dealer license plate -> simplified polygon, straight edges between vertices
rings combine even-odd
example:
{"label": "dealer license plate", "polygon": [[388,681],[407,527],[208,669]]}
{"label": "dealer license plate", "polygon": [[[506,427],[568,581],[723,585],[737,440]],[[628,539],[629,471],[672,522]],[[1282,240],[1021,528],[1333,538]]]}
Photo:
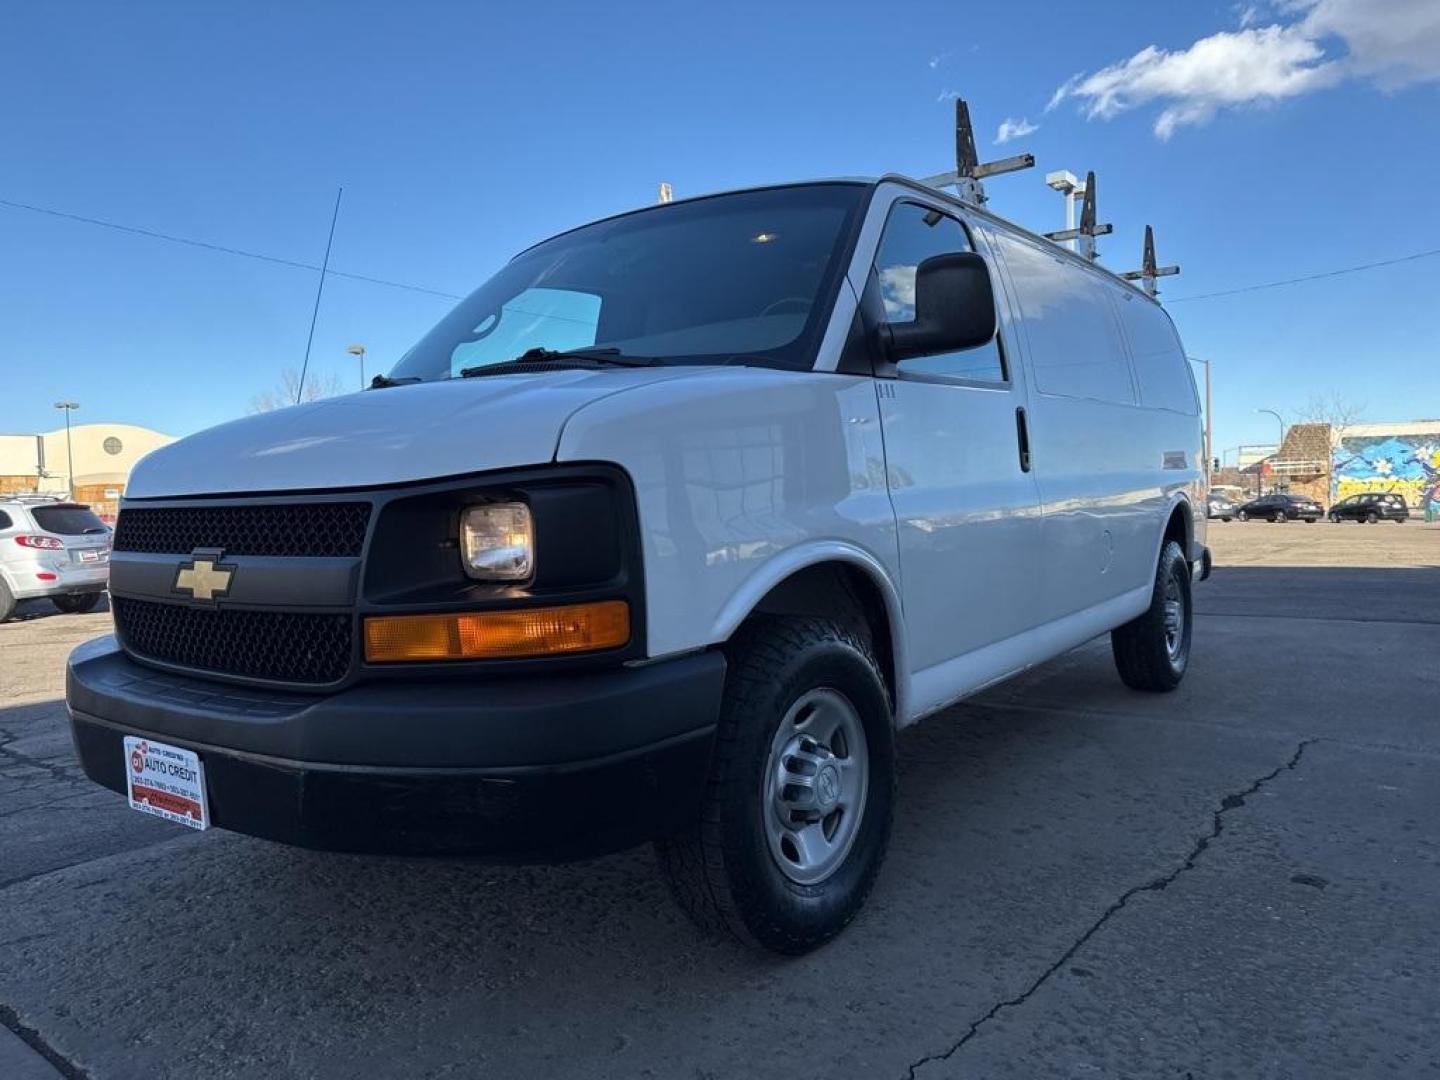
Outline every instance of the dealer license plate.
{"label": "dealer license plate", "polygon": [[194,752],[143,738],[127,736],[123,739],[129,804],[133,809],[199,830],[206,829],[209,825],[202,763]]}

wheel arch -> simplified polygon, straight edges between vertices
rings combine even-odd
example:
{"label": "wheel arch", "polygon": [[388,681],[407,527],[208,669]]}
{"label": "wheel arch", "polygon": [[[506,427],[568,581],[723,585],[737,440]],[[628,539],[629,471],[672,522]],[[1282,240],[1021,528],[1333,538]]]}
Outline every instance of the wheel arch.
{"label": "wheel arch", "polygon": [[909,692],[905,654],[903,613],[898,590],[880,561],[864,550],[841,542],[828,542],[788,551],[770,561],[746,581],[717,616],[712,633],[714,641],[727,641],[744,622],[756,614],[803,614],[857,620],[869,637],[891,697],[894,723],[907,712]]}
{"label": "wheel arch", "polygon": [[1188,498],[1183,494],[1178,493],[1171,498],[1166,512],[1165,523],[1156,544],[1152,563],[1157,565],[1161,553],[1166,545],[1173,540],[1179,543],[1187,561],[1193,561],[1195,557],[1194,546],[1194,510]]}

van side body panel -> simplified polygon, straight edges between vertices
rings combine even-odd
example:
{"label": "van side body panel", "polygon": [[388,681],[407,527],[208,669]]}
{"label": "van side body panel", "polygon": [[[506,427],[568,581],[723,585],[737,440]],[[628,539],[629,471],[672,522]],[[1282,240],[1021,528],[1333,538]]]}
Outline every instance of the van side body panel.
{"label": "van side body panel", "polygon": [[[1143,399],[1116,304],[1153,305],[1146,297],[1125,297],[1131,290],[1065,253],[998,227],[992,230],[1001,254],[1006,290],[1020,310],[1025,369],[1030,390],[1032,455],[1042,500],[1044,548],[1043,586],[1052,603],[1052,619],[1102,607],[1115,612],[1116,625],[1143,611],[1165,527],[1175,505],[1202,499],[1203,449],[1192,378],[1171,327],[1169,352],[1157,362],[1171,366],[1166,387],[1187,387],[1188,400],[1168,399],[1192,411],[1154,407]],[[1128,595],[1133,601],[1116,607],[1113,602]]]}

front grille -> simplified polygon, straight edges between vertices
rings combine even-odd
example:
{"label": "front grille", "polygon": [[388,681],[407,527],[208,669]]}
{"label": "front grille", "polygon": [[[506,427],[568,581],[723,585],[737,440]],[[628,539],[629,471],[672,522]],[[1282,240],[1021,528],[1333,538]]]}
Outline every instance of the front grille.
{"label": "front grille", "polygon": [[352,619],[350,615],[201,608],[114,596],[111,601],[118,635],[126,648],[137,656],[198,671],[293,683],[325,684],[342,680],[350,666],[352,642]]}
{"label": "front grille", "polygon": [[222,548],[226,555],[290,557],[358,557],[361,553],[372,506],[364,502],[319,502],[207,507],[126,507],[119,512],[114,539],[114,550],[147,553],[187,554],[198,548]]}

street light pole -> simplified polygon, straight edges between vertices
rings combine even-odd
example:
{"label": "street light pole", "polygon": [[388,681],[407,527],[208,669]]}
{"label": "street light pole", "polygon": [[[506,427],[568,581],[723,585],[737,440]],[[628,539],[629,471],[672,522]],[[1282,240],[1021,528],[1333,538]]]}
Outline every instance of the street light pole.
{"label": "street light pole", "polygon": [[[1278,457],[1283,447],[1285,432],[1285,424],[1283,419],[1279,413],[1270,409],[1263,409],[1257,408],[1254,412],[1261,413],[1266,413],[1275,417],[1279,430],[1280,439],[1277,445],[1276,457]],[[1278,474],[1272,481],[1272,491],[1278,489]]]}
{"label": "street light pole", "polygon": [[365,389],[365,363],[366,349],[364,345],[360,344],[352,344],[347,349],[347,353],[358,358],[360,367],[360,386],[362,390]]}
{"label": "street light pole", "polygon": [[74,500],[74,475],[73,448],[71,436],[70,412],[79,408],[79,404],[72,401],[55,402],[54,408],[63,410],[65,417],[67,448],[67,487],[70,500]]}

